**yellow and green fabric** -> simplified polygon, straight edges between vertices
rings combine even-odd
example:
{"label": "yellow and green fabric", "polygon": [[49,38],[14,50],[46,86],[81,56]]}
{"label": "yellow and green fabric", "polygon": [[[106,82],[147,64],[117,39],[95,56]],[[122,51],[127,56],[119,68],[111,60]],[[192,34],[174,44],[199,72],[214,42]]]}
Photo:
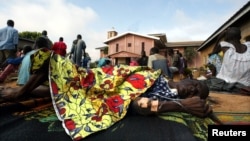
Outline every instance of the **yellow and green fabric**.
{"label": "yellow and green fabric", "polygon": [[[129,66],[123,65],[106,68],[100,68],[86,69],[74,65],[71,61],[60,56],[51,54],[51,52],[47,50],[41,50],[33,56],[33,71],[38,69],[45,62],[49,61],[49,81],[52,100],[56,114],[62,122],[66,132],[74,140],[81,140],[92,134],[108,128],[120,120],[123,119],[126,114],[130,104],[131,100],[139,96],[152,86],[161,73],[160,71],[154,71],[146,67],[136,66]],[[172,118],[166,118],[169,120],[175,120]],[[204,134],[205,138],[206,134]]]}

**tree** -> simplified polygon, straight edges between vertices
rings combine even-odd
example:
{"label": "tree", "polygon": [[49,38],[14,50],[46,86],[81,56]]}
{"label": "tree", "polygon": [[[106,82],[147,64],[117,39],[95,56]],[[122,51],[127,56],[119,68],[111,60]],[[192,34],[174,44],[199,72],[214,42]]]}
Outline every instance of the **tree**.
{"label": "tree", "polygon": [[187,61],[190,63],[192,63],[193,59],[196,57],[197,53],[197,50],[196,52],[195,47],[189,47],[185,48],[184,52],[184,56],[185,56]]}
{"label": "tree", "polygon": [[41,35],[41,33],[39,32],[23,31],[25,32],[20,32],[19,35],[19,37],[32,40],[36,40],[38,36],[39,38]]}

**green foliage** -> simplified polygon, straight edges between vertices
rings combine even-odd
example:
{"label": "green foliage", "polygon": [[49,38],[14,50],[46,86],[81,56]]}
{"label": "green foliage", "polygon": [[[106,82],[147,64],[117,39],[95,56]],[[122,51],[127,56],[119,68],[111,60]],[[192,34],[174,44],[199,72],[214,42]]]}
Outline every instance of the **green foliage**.
{"label": "green foliage", "polygon": [[108,54],[108,47],[105,47],[104,50],[104,54]]}
{"label": "green foliage", "polygon": [[25,32],[20,32],[19,35],[19,37],[32,40],[36,40],[37,38],[37,37],[41,36],[41,33],[37,32],[23,31]]}
{"label": "green foliage", "polygon": [[189,63],[192,63],[193,59],[196,57],[197,53],[197,50],[196,52],[195,47],[187,47],[186,49],[185,47],[184,54],[184,55],[186,59]]}

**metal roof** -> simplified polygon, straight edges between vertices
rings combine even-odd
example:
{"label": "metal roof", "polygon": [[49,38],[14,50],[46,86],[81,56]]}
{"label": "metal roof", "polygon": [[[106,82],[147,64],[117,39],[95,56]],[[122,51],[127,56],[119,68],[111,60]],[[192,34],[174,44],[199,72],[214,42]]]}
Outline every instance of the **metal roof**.
{"label": "metal roof", "polygon": [[209,37],[208,38],[208,39],[203,42],[201,46],[197,49],[197,51],[201,50],[203,48],[214,39],[223,31],[229,27],[242,17],[248,13],[250,12],[250,1],[249,1],[240,9],[230,18],[221,26]]}

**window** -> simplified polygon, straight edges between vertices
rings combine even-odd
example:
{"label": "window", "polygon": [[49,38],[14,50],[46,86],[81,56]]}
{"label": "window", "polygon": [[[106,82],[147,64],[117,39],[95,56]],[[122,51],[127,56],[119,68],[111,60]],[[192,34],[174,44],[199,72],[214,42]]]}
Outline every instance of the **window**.
{"label": "window", "polygon": [[145,43],[143,42],[141,43],[142,51],[144,51],[145,47]]}
{"label": "window", "polygon": [[128,47],[131,47],[133,45],[130,43],[128,43]]}
{"label": "window", "polygon": [[119,50],[119,44],[116,44],[116,52],[120,51]]}

